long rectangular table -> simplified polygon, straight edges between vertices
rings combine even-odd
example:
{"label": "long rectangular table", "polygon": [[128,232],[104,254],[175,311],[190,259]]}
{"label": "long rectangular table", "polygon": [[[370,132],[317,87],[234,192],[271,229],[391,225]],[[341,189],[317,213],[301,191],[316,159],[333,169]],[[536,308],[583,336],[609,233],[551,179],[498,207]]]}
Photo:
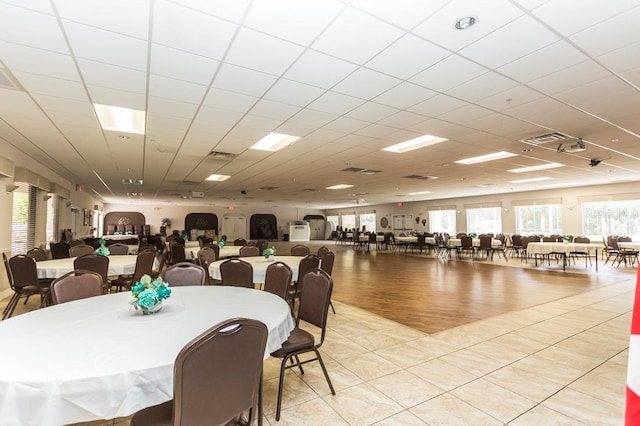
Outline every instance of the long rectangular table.
{"label": "long rectangular table", "polygon": [[590,243],[565,243],[543,242],[530,242],[527,246],[527,253],[534,255],[535,263],[537,267],[537,255],[544,255],[557,254],[562,257],[563,263],[563,270],[566,270],[567,256],[572,252],[585,252],[589,254],[594,253],[596,272],[598,269],[598,249],[603,248],[602,244]]}

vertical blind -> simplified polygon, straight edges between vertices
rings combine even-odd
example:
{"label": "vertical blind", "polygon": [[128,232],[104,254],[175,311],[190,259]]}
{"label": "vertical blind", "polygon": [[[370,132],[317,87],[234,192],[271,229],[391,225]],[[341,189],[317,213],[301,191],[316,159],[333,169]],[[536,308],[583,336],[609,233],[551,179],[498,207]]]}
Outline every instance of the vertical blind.
{"label": "vertical blind", "polygon": [[18,187],[13,193],[12,227],[11,250],[11,255],[24,254],[30,249],[34,247],[35,235],[36,209],[36,188],[26,183],[15,182]]}

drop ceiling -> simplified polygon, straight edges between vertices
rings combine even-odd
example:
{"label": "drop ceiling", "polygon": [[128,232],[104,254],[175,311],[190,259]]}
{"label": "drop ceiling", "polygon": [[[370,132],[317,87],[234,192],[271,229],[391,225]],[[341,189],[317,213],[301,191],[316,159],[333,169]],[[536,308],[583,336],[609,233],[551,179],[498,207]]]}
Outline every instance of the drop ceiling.
{"label": "drop ceiling", "polygon": [[[640,5],[634,0],[603,2],[524,0],[450,1],[312,0],[212,1],[207,0],[143,1],[0,0],[0,143],[12,145],[105,202],[131,202],[127,193],[143,193],[134,203],[164,204],[337,207],[521,191],[640,180],[640,31]],[[142,110],[146,115],[146,132],[142,136],[101,130],[92,104],[103,104]],[[380,149],[426,134],[447,138],[446,142],[398,155]],[[302,137],[277,153],[248,149],[271,131]],[[459,164],[454,161],[505,150],[518,156],[472,165]],[[506,170],[559,162],[565,167],[515,174]],[[584,152],[558,152],[560,145],[573,146],[580,137],[586,143]],[[466,30],[454,29],[456,20],[473,15],[478,22]],[[525,141],[554,132],[562,137],[542,144]],[[224,182],[204,181],[212,173],[232,176]],[[550,177],[543,181],[514,185],[511,180]],[[341,191],[324,189],[337,184],[354,185]],[[191,198],[192,191],[204,192],[204,198]],[[588,165],[593,158],[601,161],[595,168]]]}

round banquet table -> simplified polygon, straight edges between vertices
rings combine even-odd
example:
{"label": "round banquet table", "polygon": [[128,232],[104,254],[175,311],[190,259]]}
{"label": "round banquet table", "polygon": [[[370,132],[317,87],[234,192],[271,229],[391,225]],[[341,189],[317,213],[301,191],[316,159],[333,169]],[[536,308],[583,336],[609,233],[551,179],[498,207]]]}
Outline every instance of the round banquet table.
{"label": "round banquet table", "polygon": [[288,304],[282,299],[268,292],[244,288],[215,286],[173,287],[171,297],[164,301],[162,310],[154,315],[144,316],[129,305],[130,293],[116,293],[55,305],[11,318],[0,323],[0,340],[3,346],[0,365],[0,424],[5,425],[57,425],[127,416],[143,408],[170,400],[173,393],[173,367],[177,354],[189,341],[221,321],[236,317],[256,318],[266,324],[269,332],[265,356],[280,348],[294,327]]}
{"label": "round banquet table", "polygon": [[[39,279],[55,279],[75,269],[73,265],[75,258],[71,258],[55,259],[36,262],[36,266]],[[137,256],[127,255],[109,255],[109,267],[108,276],[130,275],[134,274]],[[156,263],[154,260],[154,268]]]}
{"label": "round banquet table", "polygon": [[[257,256],[253,257],[241,257],[240,259],[251,264],[253,268],[253,279],[254,283],[264,283],[267,267],[274,262],[269,261],[263,256]],[[301,256],[276,256],[274,261],[282,262],[288,265],[292,271],[292,280],[297,281],[299,264],[303,257]],[[218,280],[222,279],[220,272],[220,265],[227,260],[220,260],[209,264],[209,273],[212,278]]]}

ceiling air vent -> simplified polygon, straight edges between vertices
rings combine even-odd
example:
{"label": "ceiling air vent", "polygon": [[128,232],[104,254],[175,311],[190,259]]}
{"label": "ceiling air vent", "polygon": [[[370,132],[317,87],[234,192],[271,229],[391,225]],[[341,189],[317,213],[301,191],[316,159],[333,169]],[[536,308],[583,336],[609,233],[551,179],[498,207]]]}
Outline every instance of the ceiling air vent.
{"label": "ceiling air vent", "polygon": [[208,153],[209,157],[216,160],[229,161],[233,159],[238,155],[236,154],[228,153],[226,152],[216,151],[212,151]]}
{"label": "ceiling air vent", "polygon": [[567,138],[567,136],[557,132],[553,132],[555,133],[551,133],[534,137],[525,140],[523,141],[530,144],[537,145],[544,144],[552,142],[557,142]]}
{"label": "ceiling air vent", "polygon": [[430,180],[437,179],[437,177],[431,176],[413,175],[407,175],[409,176],[404,176],[404,178],[420,180]]}
{"label": "ceiling air vent", "polygon": [[279,187],[269,186],[266,186],[258,188],[258,190],[263,190],[270,191],[278,188]]}

